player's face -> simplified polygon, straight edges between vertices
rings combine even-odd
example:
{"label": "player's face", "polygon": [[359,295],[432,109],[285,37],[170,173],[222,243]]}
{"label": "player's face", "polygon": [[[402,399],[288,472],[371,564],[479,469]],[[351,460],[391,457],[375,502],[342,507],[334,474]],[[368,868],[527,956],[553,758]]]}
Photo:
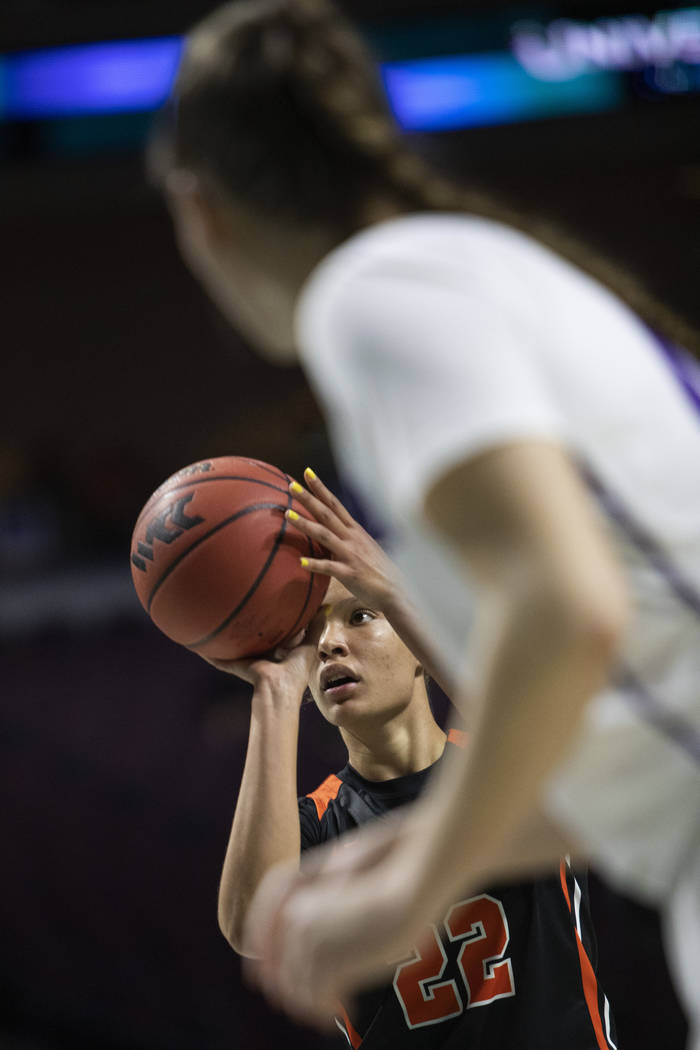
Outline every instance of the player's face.
{"label": "player's face", "polygon": [[324,603],[310,627],[308,638],[316,645],[316,661],[309,684],[315,702],[326,719],[339,727],[350,727],[355,723],[384,724],[404,711],[413,699],[417,684],[422,681],[422,670],[418,662],[403,643],[383,615],[360,602],[339,581],[331,580]]}

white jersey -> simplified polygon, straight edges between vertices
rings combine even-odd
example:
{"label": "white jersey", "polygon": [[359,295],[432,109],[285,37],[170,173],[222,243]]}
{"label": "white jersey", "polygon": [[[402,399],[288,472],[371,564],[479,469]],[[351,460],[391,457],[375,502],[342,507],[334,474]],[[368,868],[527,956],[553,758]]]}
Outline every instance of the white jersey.
{"label": "white jersey", "polygon": [[568,450],[589,487],[624,568],[635,611],[615,684],[592,701],[570,756],[548,785],[545,802],[611,877],[658,901],[673,888],[700,839],[700,386],[694,363],[656,339],[611,292],[535,241],[510,228],[476,217],[428,214],[391,220],[356,236],[325,259],[310,278],[298,303],[298,339],[304,363],[325,407],[337,461],[350,484],[392,532],[393,549],[451,673],[463,678],[467,631],[473,607],[468,579],[422,515],[423,496],[432,483],[453,465],[491,447],[520,439],[553,438]]}

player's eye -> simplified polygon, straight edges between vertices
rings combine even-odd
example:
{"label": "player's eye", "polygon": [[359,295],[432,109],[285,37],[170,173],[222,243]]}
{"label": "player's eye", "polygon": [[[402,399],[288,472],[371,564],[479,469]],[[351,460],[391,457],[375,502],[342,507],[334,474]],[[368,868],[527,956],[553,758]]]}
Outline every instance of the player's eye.
{"label": "player's eye", "polygon": [[363,609],[357,609],[352,612],[350,619],[350,623],[354,625],[358,625],[369,622],[375,618],[375,614],[371,610]]}

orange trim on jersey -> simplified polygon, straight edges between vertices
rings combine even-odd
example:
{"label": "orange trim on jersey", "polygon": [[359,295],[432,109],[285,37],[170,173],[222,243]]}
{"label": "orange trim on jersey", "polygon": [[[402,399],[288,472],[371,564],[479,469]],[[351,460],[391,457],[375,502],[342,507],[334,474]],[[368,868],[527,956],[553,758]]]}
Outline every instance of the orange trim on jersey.
{"label": "orange trim on jersey", "polygon": [[565,897],[568,909],[571,914],[572,908],[566,878],[566,863],[562,860],[560,863],[560,876],[563,893]]}
{"label": "orange trim on jersey", "polygon": [[[598,1003],[598,986],[594,970],[585,950],[577,929],[574,929],[580,964],[584,995],[591,1019],[599,1050],[610,1050],[610,1045],[605,1035]],[[565,862],[561,860],[560,869],[560,876],[564,895],[570,914],[572,910],[570,897],[566,880],[566,867]]]}
{"label": "orange trim on jersey", "polygon": [[464,731],[454,728],[450,728],[447,735],[447,742],[452,743],[461,748],[465,748],[467,739],[467,735]]}
{"label": "orange trim on jersey", "polygon": [[596,977],[577,931],[576,936],[585,997],[600,1050],[609,1050],[609,1044],[604,1033],[603,1025],[598,1006],[598,989]]}
{"label": "orange trim on jersey", "polygon": [[306,795],[313,800],[315,804],[319,821],[321,820],[328,806],[329,802],[336,798],[342,782],[336,775],[329,775],[316,790]]}
{"label": "orange trim on jersey", "polygon": [[361,1046],[363,1039],[354,1028],[345,1009],[341,1006],[340,1010],[343,1022],[346,1028],[348,1037],[352,1047],[356,1050]]}

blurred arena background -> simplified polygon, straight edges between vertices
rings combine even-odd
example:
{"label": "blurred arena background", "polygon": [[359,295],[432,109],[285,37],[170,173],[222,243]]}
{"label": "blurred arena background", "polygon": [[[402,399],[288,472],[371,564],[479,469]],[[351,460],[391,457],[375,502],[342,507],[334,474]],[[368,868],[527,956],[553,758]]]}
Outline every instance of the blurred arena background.
{"label": "blurred arena background", "polygon": [[[0,897],[0,1050],[214,1050],[284,1046],[314,1049],[340,1044],[296,1028],[274,1013],[241,982],[239,964],[215,926],[217,882],[244,756],[248,719],[246,691],[162,637],[146,618],[131,589],[128,555],[131,528],[144,499],[167,474],[196,458],[247,453],[299,474],[307,463],[337,486],[319,410],[299,370],[267,367],[222,320],[181,266],[163,205],[144,180],[142,149],[154,109],[166,93],[183,30],[216,4],[198,0],[3,0],[0,12],[0,221],[3,264],[0,447],[0,657],[2,806]],[[619,3],[478,3],[466,0],[345,0],[375,46],[396,116],[437,164],[567,226],[634,270],[689,318],[700,323],[697,283],[700,266],[700,9]],[[656,915],[595,882],[594,895],[604,981],[618,1019],[620,1050],[681,1050],[685,1030],[661,959]],[[335,733],[308,707],[303,715],[299,791],[309,791],[344,759]]]}

